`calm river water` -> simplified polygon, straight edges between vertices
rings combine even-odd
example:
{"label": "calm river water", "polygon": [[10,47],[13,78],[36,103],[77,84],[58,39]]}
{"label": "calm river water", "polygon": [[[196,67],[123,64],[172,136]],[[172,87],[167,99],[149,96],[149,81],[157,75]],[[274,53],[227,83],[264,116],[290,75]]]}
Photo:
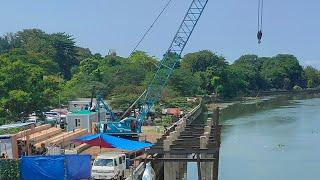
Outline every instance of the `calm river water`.
{"label": "calm river water", "polygon": [[219,180],[315,180],[320,179],[320,98],[316,97],[309,98],[303,97],[287,97],[285,98],[274,98],[277,100],[268,100],[267,103],[251,103],[244,105],[235,106],[222,118],[221,123],[223,124],[222,135],[222,140],[220,153]]}

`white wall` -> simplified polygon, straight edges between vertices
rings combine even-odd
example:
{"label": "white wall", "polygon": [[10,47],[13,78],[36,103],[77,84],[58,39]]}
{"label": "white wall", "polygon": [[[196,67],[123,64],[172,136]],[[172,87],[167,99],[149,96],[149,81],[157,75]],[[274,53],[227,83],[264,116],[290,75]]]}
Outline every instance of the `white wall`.
{"label": "white wall", "polygon": [[[91,130],[88,128],[91,126],[88,126],[89,116],[89,114],[84,114],[86,115],[68,115],[67,118],[67,131],[73,131],[74,129],[81,128],[88,129],[90,133]],[[80,119],[80,126],[76,127],[76,124],[75,119]]]}
{"label": "white wall", "polygon": [[12,152],[12,148],[11,137],[10,136],[6,137],[0,137],[0,154],[1,152],[0,157],[2,154],[3,153],[7,154],[8,158],[11,159],[13,158]]}

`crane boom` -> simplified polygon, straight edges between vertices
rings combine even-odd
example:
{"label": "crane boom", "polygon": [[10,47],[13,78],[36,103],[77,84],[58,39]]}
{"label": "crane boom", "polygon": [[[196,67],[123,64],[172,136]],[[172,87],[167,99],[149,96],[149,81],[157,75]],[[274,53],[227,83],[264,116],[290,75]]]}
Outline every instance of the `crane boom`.
{"label": "crane boom", "polygon": [[[144,94],[142,99],[144,105],[141,109],[137,118],[137,123],[141,123],[137,127],[141,127],[141,124],[143,122],[147,114],[153,106],[161,97],[161,93],[163,89],[166,85],[177,63],[180,59],[183,51],[191,35],[207,4],[208,0],[193,0],[182,22],[162,60],[161,60],[157,70],[153,77],[153,78],[147,89],[146,93]],[[138,129],[138,132],[141,132],[141,129]]]}
{"label": "crane boom", "polygon": [[[111,121],[107,122],[107,128],[106,133],[117,136],[126,137],[133,139],[138,139],[138,135],[141,131],[142,124],[148,114],[155,103],[159,101],[163,89],[166,85],[177,63],[180,59],[183,51],[191,35],[207,4],[208,0],[192,0],[192,2],[188,9],[188,10],[173,39],[168,49],[160,62],[157,70],[153,77],[153,78],[148,87],[144,92],[130,107],[124,114],[124,117],[134,105],[139,102],[142,102],[143,106],[140,108],[139,113],[137,117],[127,117],[119,121],[110,108],[107,104],[103,104],[105,109],[114,117],[115,121]],[[103,102],[101,98],[98,98],[99,101]],[[98,126],[105,125],[104,122]]]}
{"label": "crane boom", "polygon": [[208,0],[193,0],[181,24],[169,48],[168,47],[168,52],[173,52],[179,55],[179,57],[182,53],[193,31],[205,8],[207,4]]}

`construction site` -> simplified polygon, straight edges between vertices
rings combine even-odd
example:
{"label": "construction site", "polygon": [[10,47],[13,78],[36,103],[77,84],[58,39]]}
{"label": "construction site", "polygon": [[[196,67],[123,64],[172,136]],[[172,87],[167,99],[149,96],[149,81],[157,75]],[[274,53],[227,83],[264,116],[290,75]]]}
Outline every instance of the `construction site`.
{"label": "construction site", "polygon": [[[0,36],[0,180],[92,180],[96,179],[117,180],[178,180],[273,179],[315,179],[320,159],[315,155],[320,149],[317,145],[319,131],[318,110],[320,102],[320,70],[312,65],[319,66],[310,56],[302,55],[303,48],[300,44],[317,44],[312,35],[317,28],[301,34],[308,24],[308,20],[315,17],[315,6],[309,4],[279,2],[279,7],[286,7],[272,10],[277,16],[269,12],[273,6],[271,1],[257,0],[257,4],[232,1],[213,4],[208,11],[209,0],[191,0],[187,2],[176,2],[169,0],[162,2],[126,2],[110,1],[105,8],[105,2],[80,2],[75,3],[47,2],[43,4],[22,2],[4,3],[4,11],[13,7],[27,12],[12,19],[4,27],[21,23],[22,30],[18,31],[14,28]],[[287,19],[299,19],[294,8],[298,8],[307,18],[303,17],[298,24]],[[142,22],[143,17],[150,22],[143,29],[135,30]],[[264,20],[275,28],[267,27],[265,40]],[[290,32],[281,27],[286,23],[292,26]],[[267,8],[268,18],[264,18],[265,4]],[[219,54],[225,50],[230,50],[226,56]],[[81,45],[91,42],[90,49]],[[138,38],[135,45],[129,37]],[[14,17],[16,13],[9,12],[7,16]],[[27,18],[33,25],[24,24]],[[193,53],[192,48],[203,48]],[[279,54],[270,57],[270,52]],[[152,39],[152,34],[156,34],[156,40]],[[109,52],[98,52],[109,48]],[[36,28],[43,27],[47,32]],[[58,26],[62,31],[55,32]],[[68,33],[72,28],[74,35]],[[239,58],[234,60],[235,52]],[[310,59],[300,61],[302,57]],[[296,56],[288,53],[295,52]]]}
{"label": "construction site", "polygon": [[[5,152],[12,159],[22,158],[21,173],[22,179],[37,176],[42,178],[47,177],[46,173],[29,173],[23,165],[32,160],[23,160],[28,156],[35,156],[34,161],[37,162],[37,156],[65,155],[66,159],[68,154],[79,154],[83,153],[90,154],[94,161],[91,172],[91,164],[87,164],[87,171],[90,171],[91,177],[82,177],[82,179],[90,178],[101,179],[164,179],[168,180],[179,179],[186,179],[189,167],[189,162],[196,161],[198,171],[197,175],[199,179],[217,179],[220,139],[217,112],[214,122],[211,118],[201,121],[198,117],[205,112],[204,107],[204,101],[201,97],[193,99],[195,105],[190,112],[181,113],[178,108],[171,113],[179,118],[175,123],[170,122],[169,126],[157,132],[151,132],[143,133],[145,121],[152,118],[153,107],[161,100],[161,95],[181,57],[183,51],[209,0],[192,0],[182,21],[175,35],[158,66],[147,88],[130,106],[127,110],[120,115],[114,112],[109,104],[96,90],[93,85],[90,101],[70,101],[67,114],[64,120],[59,119],[58,123],[46,124],[37,126],[31,122],[16,124],[24,130],[8,136]],[[103,172],[99,166],[103,166],[107,164],[99,164],[106,159],[99,160],[104,153],[117,152],[119,157],[123,152],[127,157],[125,170],[121,170],[117,173],[111,176],[109,171]],[[171,2],[170,0],[134,49],[136,49]],[[124,159],[120,158],[114,161],[113,167],[123,163]],[[202,172],[201,168],[205,166],[210,167]],[[163,112],[170,113],[170,108]],[[3,126],[0,128],[4,129],[9,127]]]}

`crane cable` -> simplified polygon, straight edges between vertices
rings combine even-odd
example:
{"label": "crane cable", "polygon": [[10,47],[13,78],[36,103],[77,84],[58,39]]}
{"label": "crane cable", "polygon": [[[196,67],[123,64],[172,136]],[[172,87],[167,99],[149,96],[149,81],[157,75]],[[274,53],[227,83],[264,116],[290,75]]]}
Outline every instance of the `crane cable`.
{"label": "crane cable", "polygon": [[143,35],[142,37],[136,45],[130,54],[131,54],[136,51],[136,50],[141,43],[145,38],[156,23],[164,12],[168,7],[172,1],[173,0],[169,0],[166,4],[162,10],[156,18],[151,25]]}
{"label": "crane cable", "polygon": [[[164,12],[169,6],[172,1],[173,0],[168,0],[168,2],[166,3],[164,7],[158,15],[151,25],[143,35],[139,41],[131,52],[130,54],[134,53],[141,43],[145,38],[156,23]],[[128,108],[122,116],[121,119],[124,118],[125,115],[132,109],[135,104],[137,104],[137,103],[146,92],[146,89],[139,98]],[[157,67],[159,66],[157,64],[153,64]]]}
{"label": "crane cable", "polygon": [[262,35],[263,19],[263,9],[264,3],[263,1],[265,0],[258,0],[258,29],[257,36],[259,45],[261,43]]}

